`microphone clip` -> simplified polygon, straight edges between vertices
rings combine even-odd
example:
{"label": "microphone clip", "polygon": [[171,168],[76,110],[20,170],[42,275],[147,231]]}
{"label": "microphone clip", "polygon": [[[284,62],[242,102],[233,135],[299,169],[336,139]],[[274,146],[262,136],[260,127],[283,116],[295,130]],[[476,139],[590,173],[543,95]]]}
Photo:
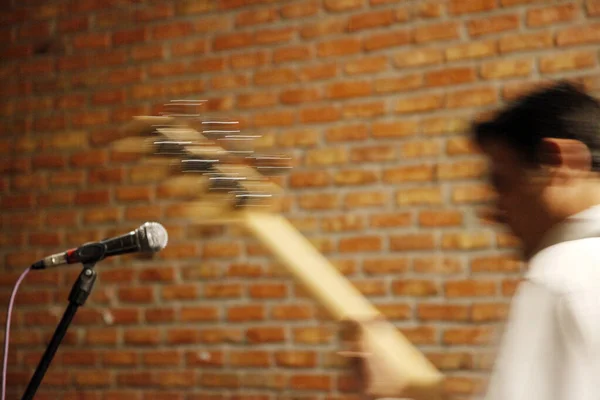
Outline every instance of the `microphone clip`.
{"label": "microphone clip", "polygon": [[106,244],[99,242],[91,242],[83,245],[76,249],[74,253],[75,258],[75,262],[79,262],[83,264],[94,264],[99,261],[105,258],[106,250]]}

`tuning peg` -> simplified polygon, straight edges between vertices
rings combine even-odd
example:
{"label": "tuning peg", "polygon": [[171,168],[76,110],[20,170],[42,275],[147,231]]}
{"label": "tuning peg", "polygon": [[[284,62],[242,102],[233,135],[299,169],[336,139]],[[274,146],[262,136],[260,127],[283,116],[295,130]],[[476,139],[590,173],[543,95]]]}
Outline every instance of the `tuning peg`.
{"label": "tuning peg", "polygon": [[159,113],[159,114],[171,117],[186,118],[196,118],[201,115],[195,110],[200,106],[206,105],[207,100],[194,100],[178,99],[176,100],[172,100],[168,103],[162,105],[165,111]]}
{"label": "tuning peg", "polygon": [[215,165],[221,161],[216,158],[186,158],[181,160],[181,171],[185,173],[209,173],[215,171]]}
{"label": "tuning peg", "polygon": [[292,158],[288,156],[284,155],[253,155],[245,158],[251,162],[249,163],[253,166],[264,175],[272,175],[284,173],[292,168]]}
{"label": "tuning peg", "polygon": [[163,139],[153,141],[154,155],[178,156],[182,156],[188,153],[186,146],[192,145],[194,143],[191,141],[180,141]]}
{"label": "tuning peg", "polygon": [[232,192],[235,207],[266,207],[269,205],[268,202],[273,196],[271,193],[263,191],[241,190],[243,191],[236,191]]}
{"label": "tuning peg", "polygon": [[234,174],[214,173],[216,174],[207,174],[209,182],[209,190],[226,191],[230,191],[243,190],[243,187],[241,186],[241,182],[248,181],[246,177]]}

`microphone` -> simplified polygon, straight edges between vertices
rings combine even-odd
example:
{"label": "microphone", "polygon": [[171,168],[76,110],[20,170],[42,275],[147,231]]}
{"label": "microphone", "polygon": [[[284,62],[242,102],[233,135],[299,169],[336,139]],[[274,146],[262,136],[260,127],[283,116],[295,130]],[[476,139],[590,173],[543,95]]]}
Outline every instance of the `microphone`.
{"label": "microphone", "polygon": [[59,253],[51,255],[32,264],[31,269],[44,269],[66,264],[79,263],[91,263],[99,261],[107,257],[137,252],[157,252],[166,247],[168,240],[168,235],[166,230],[160,223],[154,222],[146,222],[135,230],[120,236],[103,240],[99,242],[93,242]]}

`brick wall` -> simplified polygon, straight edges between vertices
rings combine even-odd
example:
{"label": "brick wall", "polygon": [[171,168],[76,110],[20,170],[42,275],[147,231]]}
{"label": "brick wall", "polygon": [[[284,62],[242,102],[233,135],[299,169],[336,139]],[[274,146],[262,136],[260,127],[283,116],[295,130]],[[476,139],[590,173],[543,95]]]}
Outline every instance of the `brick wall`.
{"label": "brick wall", "polygon": [[[36,399],[150,400],[247,399],[356,399],[345,369],[334,353],[338,346],[335,325],[254,239],[242,236],[237,228],[205,228],[170,217],[178,204],[155,185],[162,178],[152,169],[108,150],[116,129],[135,115],[156,113],[164,102],[175,98],[208,98],[210,112],[240,118],[246,132],[262,133],[261,148],[293,154],[297,165],[282,181],[288,202],[285,215],[448,376],[446,390],[450,399],[471,398],[486,381],[491,361],[488,345],[505,314],[522,266],[515,259],[517,243],[504,229],[480,222],[478,217],[492,195],[482,179],[487,167],[465,137],[466,122],[532,86],[561,76],[581,81],[592,90],[600,89],[597,45],[600,41],[600,4],[596,1],[471,0],[330,0],[50,1],[20,0],[0,12],[2,45],[0,125],[2,231],[0,237],[3,272],[0,278],[2,304],[7,304],[11,289],[22,270],[41,256],[132,229],[148,219],[162,222],[170,232],[170,245],[153,260],[125,256],[98,264],[99,278],[89,302],[79,311]],[[79,270],[73,267],[28,274],[19,292],[12,328],[9,373],[9,399],[20,396],[67,303],[67,296]]]}

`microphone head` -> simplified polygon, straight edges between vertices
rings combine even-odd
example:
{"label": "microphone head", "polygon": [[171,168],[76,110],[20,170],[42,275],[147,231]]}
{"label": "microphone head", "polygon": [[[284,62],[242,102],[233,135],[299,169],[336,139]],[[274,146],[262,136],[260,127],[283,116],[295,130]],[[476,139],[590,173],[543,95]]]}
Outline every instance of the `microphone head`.
{"label": "microphone head", "polygon": [[165,248],[168,242],[168,234],[165,228],[160,223],[154,222],[146,222],[137,229],[136,233],[142,252],[157,252]]}

